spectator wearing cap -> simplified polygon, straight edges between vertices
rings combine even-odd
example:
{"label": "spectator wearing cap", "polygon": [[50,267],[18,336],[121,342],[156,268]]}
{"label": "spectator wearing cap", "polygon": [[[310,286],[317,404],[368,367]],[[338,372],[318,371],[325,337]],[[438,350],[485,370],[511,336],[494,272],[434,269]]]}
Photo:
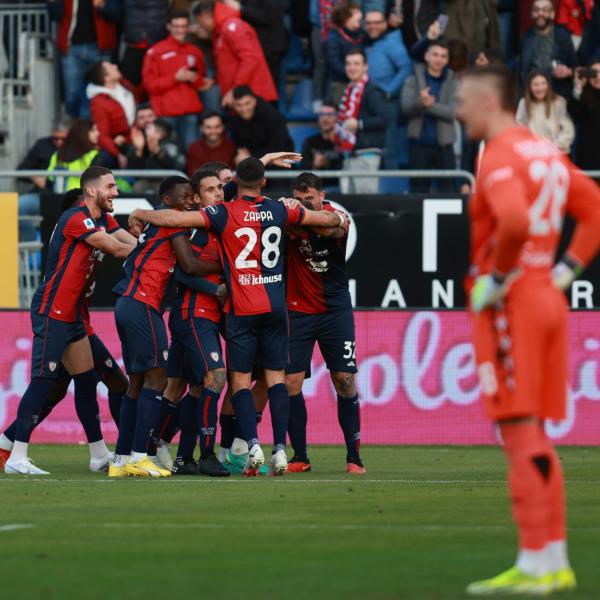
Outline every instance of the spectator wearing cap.
{"label": "spectator wearing cap", "polygon": [[231,129],[233,140],[238,149],[236,163],[249,156],[253,156],[259,158],[268,153],[283,151],[294,151],[294,145],[288,131],[285,118],[267,102],[253,93],[249,86],[238,86],[233,91],[233,106],[235,114],[231,122]]}
{"label": "spectator wearing cap", "polygon": [[233,89],[240,86],[248,86],[253,93],[268,102],[277,102],[278,94],[256,32],[250,24],[242,20],[238,11],[220,1],[214,5],[206,0],[201,0],[192,8],[199,37],[213,40],[216,79],[222,93],[222,106],[233,106]]}
{"label": "spectator wearing cap", "polygon": [[231,168],[233,168],[235,161],[236,150],[235,146],[227,136],[224,122],[220,114],[211,111],[203,114],[201,118],[201,138],[192,143],[188,149],[186,157],[186,163],[187,173],[191,176],[195,171],[206,163],[211,162],[218,162],[226,164]]}
{"label": "spectator wearing cap", "polygon": [[[425,56],[425,64],[415,64],[415,73],[408,77],[402,90],[401,101],[403,113],[409,120],[407,133],[411,143],[410,154],[410,168],[415,169],[456,169],[456,161],[453,148],[456,137],[455,123],[457,82],[454,73],[448,68],[449,54],[447,42],[436,40],[431,42]],[[432,183],[426,179],[417,179],[412,182],[412,191],[429,191]],[[453,191],[453,182],[441,179],[438,187],[443,191]]]}
{"label": "spectator wearing cap", "polygon": [[334,7],[332,15],[333,27],[328,35],[325,47],[326,58],[329,72],[330,84],[329,97],[333,102],[338,103],[348,82],[346,71],[345,57],[351,49],[362,48],[364,43],[364,36],[362,30],[362,13],[359,5],[349,1],[343,1]]}
{"label": "spectator wearing cap", "polygon": [[403,40],[401,30],[389,30],[384,12],[378,11],[368,11],[365,16],[365,26],[368,38],[366,50],[369,70],[369,77],[371,81],[385,92],[388,102],[388,114],[390,123],[387,130],[383,158],[383,166],[387,169],[398,169],[400,150],[399,146],[400,138],[398,123],[400,108],[400,93],[405,80],[412,72],[412,64]]}
{"label": "spectator wearing cap", "polygon": [[122,76],[118,66],[108,61],[98,61],[87,73],[88,86],[86,91],[90,104],[91,116],[99,131],[99,146],[109,156],[105,163],[123,169],[127,168],[127,160],[125,154],[124,146],[130,143],[130,129],[134,123],[136,111],[136,101],[133,91],[133,86],[126,80]]}
{"label": "spectator wearing cap", "polygon": [[99,60],[109,60],[112,53],[117,46],[116,21],[119,15],[119,8],[117,0],[48,0],[47,4],[52,19],[58,21],[57,46],[61,56],[62,77],[64,89],[65,109],[68,115],[74,118],[87,114],[87,103],[84,91],[84,79],[86,70]]}
{"label": "spectator wearing cap", "polygon": [[125,45],[125,51],[120,64],[120,69],[126,79],[136,86],[141,85],[144,57],[149,48],[163,39],[167,36],[166,24],[168,20],[169,0],[122,0],[123,6],[122,24],[123,28],[123,38]]}
{"label": "spectator wearing cap", "polygon": [[522,42],[520,67],[519,71],[521,86],[525,87],[529,73],[534,70],[547,74],[551,78],[553,90],[568,99],[571,95],[573,72],[577,62],[575,49],[569,32],[563,27],[554,23],[555,17],[555,9],[551,0],[535,0],[531,12],[534,24],[526,33]]}
{"label": "spectator wearing cap", "polygon": [[[346,72],[349,82],[344,91],[338,109],[338,117],[334,136],[336,150],[345,156],[343,166],[343,170],[361,170],[376,171],[380,168],[382,152],[385,142],[385,130],[389,123],[385,93],[369,79],[366,56],[360,48],[350,49],[346,56]],[[379,178],[358,177],[356,178],[341,178],[340,185],[342,193],[373,194],[378,192]]]}
{"label": "spectator wearing cap", "polygon": [[170,35],[150,48],[144,57],[143,74],[143,84],[149,94],[151,106],[157,115],[169,122],[177,134],[180,145],[185,150],[194,140],[196,135],[198,115],[204,108],[199,96],[199,91],[206,89],[212,85],[212,81],[205,78],[205,67],[202,52],[194,45],[186,42],[189,26],[189,18],[187,13],[175,12],[170,15],[167,27]]}

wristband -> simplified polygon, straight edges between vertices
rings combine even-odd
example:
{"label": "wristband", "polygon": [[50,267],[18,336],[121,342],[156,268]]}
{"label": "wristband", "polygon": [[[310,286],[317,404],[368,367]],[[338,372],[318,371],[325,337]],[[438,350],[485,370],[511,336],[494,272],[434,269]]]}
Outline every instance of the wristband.
{"label": "wristband", "polygon": [[568,267],[573,271],[576,278],[582,273],[584,269],[582,265],[578,261],[567,254],[564,254],[560,262],[564,263]]}
{"label": "wristband", "polygon": [[338,227],[343,227],[345,220],[343,216],[338,212],[336,212],[336,213],[340,220],[340,225],[339,223]]}

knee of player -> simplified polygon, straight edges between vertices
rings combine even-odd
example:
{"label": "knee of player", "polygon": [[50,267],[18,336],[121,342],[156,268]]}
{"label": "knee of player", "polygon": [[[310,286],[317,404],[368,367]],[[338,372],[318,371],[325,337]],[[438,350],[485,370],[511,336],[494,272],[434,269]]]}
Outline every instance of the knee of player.
{"label": "knee of player", "polygon": [[351,397],[356,394],[354,373],[334,372],[332,374],[332,378],[337,394],[343,397]]}
{"label": "knee of player", "polygon": [[285,383],[288,390],[288,394],[292,396],[301,393],[304,377],[304,373],[287,374],[286,376]]}
{"label": "knee of player", "polygon": [[162,393],[166,387],[167,383],[167,377],[165,369],[156,368],[149,371],[145,374],[144,383],[144,387],[157,391]]}
{"label": "knee of player", "polygon": [[227,381],[227,378],[225,369],[215,369],[208,372],[205,377],[204,382],[205,387],[209,388],[219,393],[223,390]]}
{"label": "knee of player", "polygon": [[123,395],[127,392],[129,383],[127,379],[123,373],[119,370],[105,379],[104,382],[109,392],[113,394]]}

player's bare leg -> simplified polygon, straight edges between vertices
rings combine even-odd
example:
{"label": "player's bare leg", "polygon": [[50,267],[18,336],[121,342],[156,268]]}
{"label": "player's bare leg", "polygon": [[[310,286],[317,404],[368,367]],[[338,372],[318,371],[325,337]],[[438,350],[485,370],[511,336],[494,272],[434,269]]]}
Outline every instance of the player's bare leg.
{"label": "player's bare leg", "polygon": [[355,385],[355,378],[353,373],[343,372],[331,372],[331,378],[336,391],[338,404],[338,420],[343,433],[347,451],[346,461],[347,465],[347,472],[353,474],[364,474],[367,472],[362,463],[360,456],[360,405]]}
{"label": "player's bare leg", "polygon": [[284,370],[277,371],[266,369],[264,371],[264,377],[267,389],[273,433],[273,443],[271,464],[274,474],[280,475],[287,471],[287,460],[286,449],[287,431],[290,414],[290,402],[288,392],[285,383],[285,374]]}
{"label": "player's bare leg", "polygon": [[288,465],[288,472],[307,472],[311,470],[311,466],[307,451],[307,412],[305,400],[302,392],[302,388],[305,377],[305,371],[294,373],[286,374],[286,384],[290,400],[290,416],[288,424],[288,433],[294,454]]}

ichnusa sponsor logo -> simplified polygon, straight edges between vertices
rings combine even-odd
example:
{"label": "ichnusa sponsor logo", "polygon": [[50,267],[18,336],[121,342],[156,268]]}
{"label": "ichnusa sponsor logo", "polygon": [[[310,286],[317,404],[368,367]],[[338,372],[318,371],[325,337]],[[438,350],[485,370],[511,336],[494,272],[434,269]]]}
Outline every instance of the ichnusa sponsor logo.
{"label": "ichnusa sponsor logo", "polygon": [[274,283],[279,283],[283,281],[283,277],[282,274],[279,274],[268,276],[250,274],[245,274],[243,275],[239,275],[238,280],[239,284],[243,286],[252,285],[262,285]]}

